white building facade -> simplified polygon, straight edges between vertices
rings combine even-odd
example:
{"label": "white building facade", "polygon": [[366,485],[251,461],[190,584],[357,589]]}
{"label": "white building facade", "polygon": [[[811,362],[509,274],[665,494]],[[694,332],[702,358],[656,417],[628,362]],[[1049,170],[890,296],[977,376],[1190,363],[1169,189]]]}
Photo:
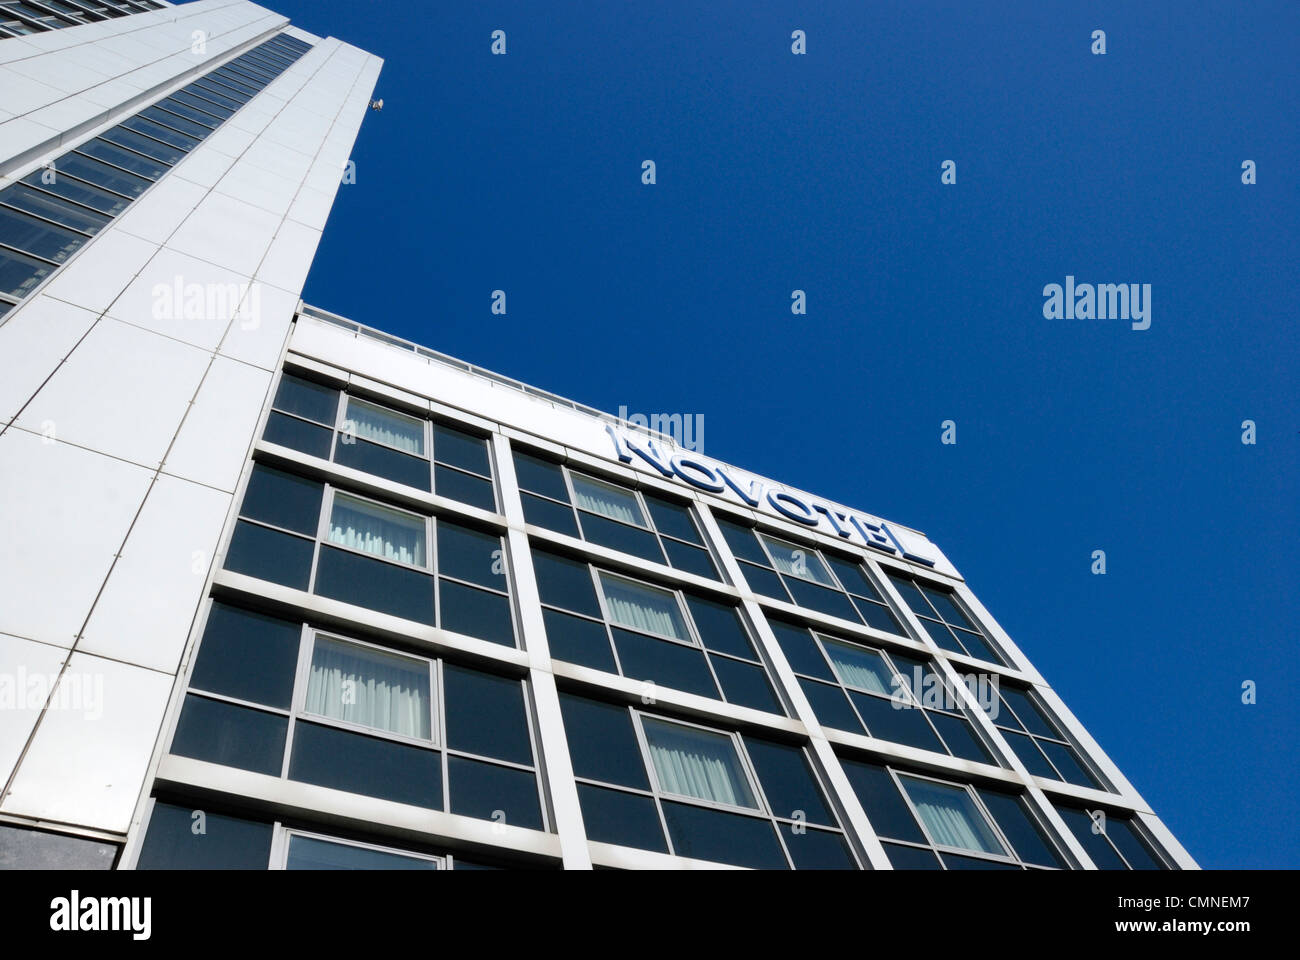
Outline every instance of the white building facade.
{"label": "white building facade", "polygon": [[302,304],[302,285],[381,67],[373,55],[305,33],[251,2],[201,1],[41,28],[27,10],[0,49],[0,144],[0,514],[5,532],[0,582],[0,866],[255,868],[376,867],[998,869],[1195,868],[1195,863],[923,533],[732,467],[645,429]]}

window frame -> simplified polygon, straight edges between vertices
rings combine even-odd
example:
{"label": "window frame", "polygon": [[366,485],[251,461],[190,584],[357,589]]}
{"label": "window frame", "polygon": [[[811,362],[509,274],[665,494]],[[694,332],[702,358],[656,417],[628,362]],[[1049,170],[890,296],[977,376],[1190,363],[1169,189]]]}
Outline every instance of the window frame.
{"label": "window frame", "polygon": [[[353,470],[399,486],[421,491],[425,495],[437,496],[476,509],[487,509],[438,491],[437,470],[441,467],[488,483],[492,493],[493,507],[488,512],[500,514],[502,509],[491,441],[456,421],[419,415],[373,398],[368,394],[317,380],[297,369],[285,367],[280,371],[267,413],[267,424],[272,413],[331,431],[328,453],[323,459],[336,469]],[[338,461],[338,448],[341,443],[347,445],[365,443],[426,463],[428,470],[428,487],[414,486]],[[349,403],[354,402],[403,419],[420,422],[423,453],[413,453],[380,441],[361,436],[355,429],[355,419],[349,416]],[[310,383],[333,391],[336,395],[333,415],[329,422],[312,419],[276,406],[276,395],[286,377]],[[490,473],[483,474],[440,458],[436,436],[438,426],[461,433],[483,443]],[[258,433],[259,441],[263,440],[266,430],[265,422]],[[306,456],[316,456],[293,447],[288,447]],[[345,435],[353,437],[350,443],[341,439]]]}
{"label": "window frame", "polygon": [[[313,628],[304,623],[304,632],[300,640],[299,657],[295,675],[293,697],[290,708],[294,716],[300,716],[314,723],[333,726],[349,731],[428,748],[441,749],[445,746],[442,725],[442,658],[428,658],[401,652],[367,641],[345,637],[335,631]],[[337,643],[374,650],[386,655],[424,663],[429,677],[429,713],[430,737],[426,739],[405,735],[385,729],[328,717],[310,712],[306,704],[310,681],[311,667],[317,643],[322,638]]]}
{"label": "window frame", "polygon": [[277,821],[274,825],[270,862],[268,866],[270,870],[289,870],[288,861],[292,841],[295,836],[338,845],[374,851],[402,857],[409,859],[433,862],[440,871],[453,869],[451,854],[442,856],[420,853],[370,842],[352,840],[323,834],[297,827],[288,827]]}
{"label": "window frame", "polygon": [[[537,793],[542,832],[554,833],[555,827],[547,796],[534,703],[528,679],[468,666],[468,670],[517,683],[521,687],[522,709],[532,760],[531,764],[486,755],[450,746],[447,735],[444,656],[415,653],[386,646],[330,629],[315,626],[305,619],[301,622],[290,707],[282,708],[193,687],[190,680],[202,643],[201,635],[166,743],[166,755],[184,757],[171,751],[185,702],[192,696],[218,701],[282,717],[287,721],[280,768],[277,774],[262,774],[286,783],[307,783],[289,777],[298,723],[329,727],[353,734],[439,753],[439,772],[441,787],[441,806],[420,808],[452,815],[449,784],[450,758],[455,757],[532,774]],[[381,652],[428,663],[431,681],[430,692],[431,739],[423,740],[386,730],[338,720],[309,713],[305,707],[312,656],[317,638],[322,636],[333,641],[375,649]],[[370,800],[378,798],[333,787],[327,788]]]}
{"label": "window frame", "polygon": [[[855,869],[864,869],[864,863],[848,830],[836,794],[827,785],[823,772],[811,756],[806,741],[793,746],[803,754],[812,781],[835,825],[809,823],[776,813],[766,795],[741,732],[646,709],[632,704],[601,701],[620,708],[629,714],[642,768],[649,786],[642,788],[574,773],[575,784],[643,797],[652,800],[668,856],[683,857],[675,848],[663,808],[665,802],[688,805],[766,822],[777,833],[778,845],[789,869],[797,869],[782,828],[801,823],[808,832],[839,836]],[[668,792],[661,789],[643,724],[644,718],[726,736],[731,742],[758,807],[741,807]],[[593,699],[589,693],[573,692],[571,696],[587,700]]]}
{"label": "window frame", "polygon": [[[716,547],[706,533],[694,503],[680,501],[667,494],[661,495],[662,499],[686,510],[699,542],[691,542],[659,529],[640,485],[627,485],[623,478],[610,479],[595,473],[581,470],[562,462],[556,462],[546,453],[512,442],[511,457],[521,454],[544,462],[560,471],[569,502],[564,503],[547,494],[530,490],[517,483],[521,498],[528,496],[568,509],[574,518],[579,541],[601,549],[608,549],[627,556],[637,556],[605,545],[588,537],[583,522],[583,513],[649,533],[655,537],[661,556],[659,562],[637,557],[640,562],[657,562],[677,572],[720,583],[727,583]],[[633,524],[605,516],[578,506],[574,476],[634,497],[643,523]],[[714,577],[710,578],[675,565],[665,545],[665,540],[703,551],[714,570]],[[535,523],[531,525],[560,536],[572,536]]]}
{"label": "window frame", "polygon": [[[673,801],[688,802],[731,813],[761,814],[773,819],[773,814],[759,783],[756,772],[743,746],[743,742],[736,731],[721,730],[698,723],[652,714],[633,708],[634,723],[652,791],[656,795]],[[645,728],[645,719],[665,724],[684,727],[724,737],[730,744],[738,762],[742,776],[757,806],[751,807],[731,804],[667,791],[659,781],[659,774],[651,752],[650,737]]]}
{"label": "window frame", "polygon": [[[891,764],[884,764],[886,770],[926,840],[929,849],[938,854],[941,867],[946,871],[951,869],[941,856],[945,853],[1013,865],[1023,870],[1044,868],[1045,865],[1029,864],[1021,860],[1014,853],[1014,848],[995,819],[985,806],[971,783],[953,781],[911,770],[900,771]],[[1002,856],[938,843],[931,835],[929,828],[903,783],[904,777],[936,783],[949,787],[956,787],[964,790],[1004,851]],[[901,841],[890,838],[888,842],[925,849],[913,841]],[[1053,843],[1059,848],[1060,844],[1052,837]]]}
{"label": "window frame", "polygon": [[[305,587],[301,591],[316,597],[324,597],[316,591],[320,559],[324,546],[359,557],[377,561],[432,578],[434,622],[426,625],[443,630],[441,579],[445,579],[460,586],[504,597],[509,611],[513,641],[511,648],[520,650],[520,613],[516,604],[508,537],[496,529],[490,535],[497,539],[501,553],[501,575],[505,581],[503,587],[493,587],[471,581],[441,570],[437,539],[439,522],[482,533],[483,529],[454,516],[449,517],[439,513],[423,513],[395,506],[338,485],[330,479],[318,480],[274,464],[252,460],[253,471],[260,466],[319,483],[322,487],[321,504],[314,536],[243,514],[248,485],[243,486],[238,512],[230,528],[231,541],[241,523],[257,526],[312,544],[312,556]],[[329,539],[328,532],[336,493],[383,508],[416,517],[423,520],[427,565],[423,567],[356,549]],[[466,634],[456,634],[485,642],[496,642]],[[363,607],[385,615],[396,616],[370,607]],[[228,555],[230,539],[223,547]]]}
{"label": "window frame", "polygon": [[[611,627],[702,650],[706,649],[691,616],[682,591],[678,588],[671,588],[636,579],[625,574],[599,567],[588,561],[587,565],[592,574],[604,622]],[[671,595],[688,636],[679,638],[624,624],[614,619],[604,587],[605,576],[654,592]]]}

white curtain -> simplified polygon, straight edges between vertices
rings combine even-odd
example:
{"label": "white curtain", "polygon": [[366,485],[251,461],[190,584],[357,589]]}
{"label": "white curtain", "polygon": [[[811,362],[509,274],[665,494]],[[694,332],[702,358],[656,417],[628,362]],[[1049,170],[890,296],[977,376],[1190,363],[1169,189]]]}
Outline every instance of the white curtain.
{"label": "white curtain", "polygon": [[424,522],[421,518],[404,514],[337,494],[331,512],[329,541],[378,556],[418,566],[426,566],[425,531]]}
{"label": "white curtain", "polygon": [[635,525],[643,525],[641,513],[634,495],[629,492],[616,490],[573,474],[573,483],[578,507],[585,510],[616,520]]}
{"label": "white curtain", "polygon": [[429,669],[426,663],[319,637],[314,648],[306,698],[306,711],[320,716],[423,739],[431,738],[431,726]]}
{"label": "white curtain", "polygon": [[892,677],[882,657],[874,652],[823,639],[827,651],[842,681],[847,685],[892,697],[898,691],[892,688]]}
{"label": "white curtain", "polygon": [[934,841],[941,845],[994,854],[1006,853],[965,790],[936,783],[908,778],[906,782],[908,793]]}
{"label": "white curtain", "polygon": [[813,548],[797,546],[763,536],[777,570],[784,574],[828,586],[834,585],[822,562],[820,555]]}
{"label": "white curtain", "polygon": [[602,576],[602,583],[611,618],[615,623],[633,629],[686,640],[688,636],[675,595],[618,579]]}
{"label": "white curtain", "polygon": [[424,433],[423,424],[395,413],[349,400],[348,418],[357,437],[385,444],[414,455],[424,455]]}
{"label": "white curtain", "polygon": [[644,724],[651,755],[661,788],[670,793],[742,807],[756,808],[755,800],[740,766],[733,742],[723,735],[647,719]]}

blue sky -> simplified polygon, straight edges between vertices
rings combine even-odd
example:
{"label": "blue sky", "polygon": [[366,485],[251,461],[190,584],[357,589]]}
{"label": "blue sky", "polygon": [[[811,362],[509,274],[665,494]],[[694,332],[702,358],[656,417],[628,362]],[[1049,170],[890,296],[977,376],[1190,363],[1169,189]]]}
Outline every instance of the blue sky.
{"label": "blue sky", "polygon": [[[383,113],[368,115],[354,154],[358,183],[342,187],[304,295],[309,302],[606,410],[703,414],[706,454],[927,531],[964,573],[975,592],[1204,867],[1300,866],[1295,635],[1300,431],[1296,408],[1300,113],[1300,8],[1293,2],[999,3],[995,14],[971,3],[445,3],[272,0],[294,23],[384,56]],[[1081,282],[1152,284],[1151,329],[1134,332],[1124,320],[1044,320],[1042,288],[1069,275]],[[490,292],[507,291],[508,316],[490,316]],[[508,55],[489,55],[490,32],[505,29]],[[791,290],[807,291],[808,315],[790,314]],[[807,31],[807,56],[790,54],[793,29]],[[1107,55],[1089,53],[1093,29],[1106,30]],[[957,422],[957,445],[939,443],[943,420]],[[1107,551],[1107,575],[1089,573],[1095,549]],[[957,184],[940,184],[941,162],[957,162]],[[1257,422],[1257,445],[1240,443],[1244,419]],[[644,159],[657,162],[657,184],[639,182]],[[1240,182],[1245,159],[1256,161],[1258,184]],[[1245,680],[1257,684],[1257,704],[1241,704]]]}

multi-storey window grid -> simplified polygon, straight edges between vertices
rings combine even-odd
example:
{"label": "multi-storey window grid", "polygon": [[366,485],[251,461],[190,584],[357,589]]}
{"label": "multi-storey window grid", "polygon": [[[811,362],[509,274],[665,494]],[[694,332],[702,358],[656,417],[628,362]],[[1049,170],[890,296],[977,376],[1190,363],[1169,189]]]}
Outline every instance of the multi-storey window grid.
{"label": "multi-storey window grid", "polygon": [[844,639],[768,616],[769,623],[819,722],[829,727],[983,763],[994,764],[998,761],[966,714],[954,691],[945,684],[929,659]]}
{"label": "multi-storey window grid", "polygon": [[394,409],[302,377],[284,373],[275,396],[263,436],[264,440],[327,460],[493,512],[497,511],[488,441],[458,428]]}
{"label": "multi-storey window grid", "polygon": [[841,764],[893,866],[900,869],[976,869],[1067,868],[1071,866],[1057,841],[1022,795],[898,768],[841,757]]}
{"label": "multi-storey window grid", "polygon": [[583,473],[520,450],[513,451],[525,518],[528,523],[648,560],[714,580],[720,577],[690,507],[673,500]]}
{"label": "multi-storey window grid", "polygon": [[785,713],[737,607],[691,592],[663,586],[534,547],[532,555],[551,655],[556,659],[622,675],[629,678],[774,713]]}
{"label": "multi-storey window grid", "polygon": [[525,681],[446,662],[220,603],[214,603],[169,750],[174,754],[345,791],[538,830],[546,829]]}
{"label": "multi-storey window grid", "polygon": [[805,750],[709,724],[686,721],[644,709],[562,694],[561,701],[588,839],[709,861],[761,868],[854,868],[858,865]]}
{"label": "multi-storey window grid", "polygon": [[0,320],[109,223],[257,93],[310,49],[309,45],[281,33],[62,155],[0,191]]}
{"label": "multi-storey window grid", "polygon": [[1111,812],[1101,809],[1087,810],[1053,802],[1055,808],[1098,869],[1156,870],[1177,868],[1132,814]]}
{"label": "multi-storey window grid", "polygon": [[974,617],[964,610],[953,592],[941,586],[890,571],[890,580],[936,644],[946,651],[1001,665],[1007,665],[1007,660],[977,624]]}
{"label": "multi-storey window grid", "polygon": [[0,0],[0,38],[23,36],[161,9],[163,5],[149,0]]}
{"label": "multi-storey window grid", "polygon": [[888,604],[857,559],[849,559],[742,525],[718,514],[718,524],[740,567],[747,584],[757,594],[897,635],[906,635]]}
{"label": "multi-storey window grid", "polygon": [[252,470],[224,564],[228,570],[495,643],[517,645],[505,547],[501,535],[451,520],[404,510],[318,480],[259,463]]}
{"label": "multi-storey window grid", "polygon": [[1112,788],[1064,731],[1063,727],[1033,691],[1003,683],[998,690],[998,699],[982,705],[1004,738],[1031,774],[1086,787],[1108,790]]}

